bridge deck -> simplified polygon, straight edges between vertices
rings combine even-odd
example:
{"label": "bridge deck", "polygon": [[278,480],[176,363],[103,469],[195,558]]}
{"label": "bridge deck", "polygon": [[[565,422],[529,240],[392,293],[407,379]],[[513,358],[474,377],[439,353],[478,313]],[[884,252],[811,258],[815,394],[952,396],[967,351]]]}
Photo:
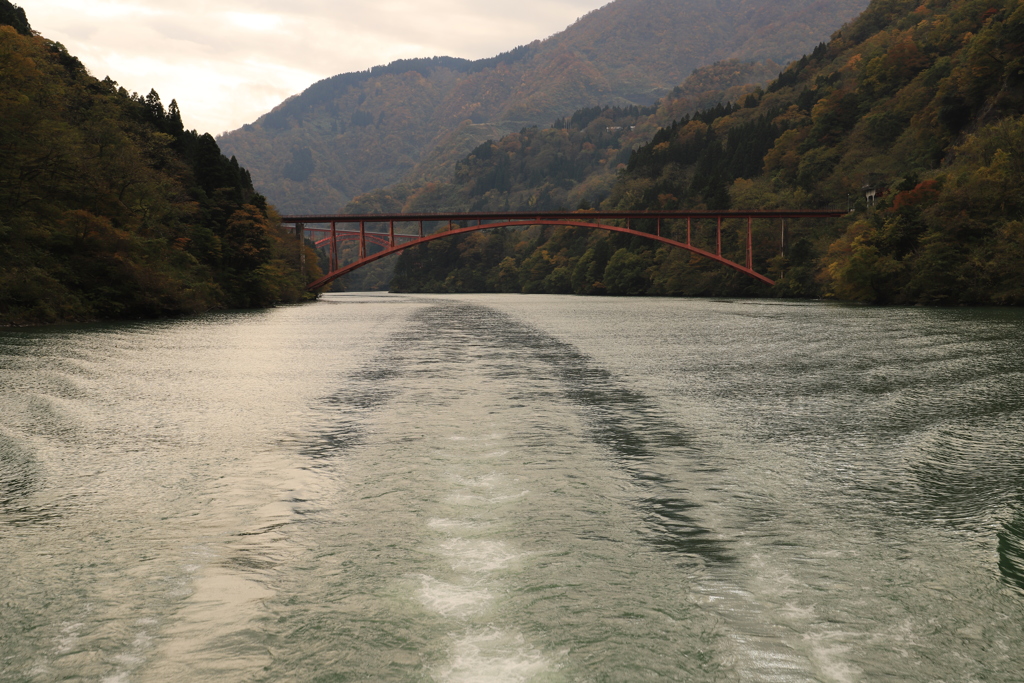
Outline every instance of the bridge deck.
{"label": "bridge deck", "polygon": [[841,210],[782,210],[672,211],[616,212],[588,211],[569,212],[494,212],[363,214],[330,214],[284,215],[280,218],[285,224],[304,223],[350,223],[365,222],[369,223],[396,222],[459,222],[469,220],[507,221],[588,220],[662,219],[755,218],[832,218],[845,216],[848,212]]}

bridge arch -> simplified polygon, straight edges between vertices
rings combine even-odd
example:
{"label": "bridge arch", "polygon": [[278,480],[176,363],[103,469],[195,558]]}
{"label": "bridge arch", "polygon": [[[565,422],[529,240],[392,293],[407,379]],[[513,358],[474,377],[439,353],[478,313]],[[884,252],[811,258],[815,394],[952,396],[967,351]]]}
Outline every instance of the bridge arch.
{"label": "bridge arch", "polygon": [[[332,236],[319,239],[316,244],[327,243],[332,245],[331,271],[307,286],[311,290],[319,290],[334,280],[368,264],[418,245],[453,236],[502,227],[525,227],[537,225],[588,228],[639,237],[685,250],[716,262],[769,285],[775,285],[774,281],[753,269],[752,221],[756,218],[789,218],[838,217],[846,214],[841,211],[794,211],[710,212],[693,212],[581,213],[509,214],[424,214],[305,216],[282,216],[282,222],[296,225],[296,235],[301,236],[307,223],[331,223],[331,231],[319,227],[318,232],[330,232]],[[725,258],[721,252],[723,219],[746,219],[746,264],[740,264]],[[716,223],[716,252],[711,252],[694,245],[691,240],[691,228],[693,219],[714,219]],[[354,262],[341,266],[337,262],[337,241],[359,239],[361,256]],[[662,220],[687,220],[687,241],[683,242],[661,235]],[[652,233],[631,229],[631,220],[654,220],[658,228]],[[419,223],[419,233],[415,235],[395,233],[395,223]],[[423,222],[448,222],[448,229],[428,234],[423,231]],[[366,231],[366,223],[375,224],[388,223],[388,233]],[[366,242],[384,247],[381,251],[367,254]],[[359,224],[359,231],[353,228],[337,230],[336,223]],[[476,221],[476,225],[456,226],[456,222]],[[625,222],[625,226],[612,224],[610,220]],[[786,230],[783,223],[783,241]]]}

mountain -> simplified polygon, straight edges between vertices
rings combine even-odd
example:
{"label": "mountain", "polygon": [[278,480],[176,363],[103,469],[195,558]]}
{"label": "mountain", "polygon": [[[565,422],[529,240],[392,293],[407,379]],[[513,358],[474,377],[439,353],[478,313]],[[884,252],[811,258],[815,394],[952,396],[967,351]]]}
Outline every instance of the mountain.
{"label": "mountain", "polygon": [[220,146],[251,169],[256,187],[287,212],[337,211],[355,196],[409,177],[423,176],[419,165],[429,158],[428,175],[451,168],[442,161],[458,159],[484,141],[532,125],[550,125],[555,119],[593,105],[648,106],[670,92],[696,68],[724,59],[788,61],[802,54],[864,8],[866,0],[617,0],[581,18],[561,33],[489,59],[472,61],[447,57],[400,61],[357,73],[342,74],[317,83],[254,122],[219,138]]}
{"label": "mountain", "polygon": [[[764,90],[754,90],[734,105],[716,107],[680,118],[631,154],[600,207],[609,210],[708,208],[767,209],[849,205],[852,213],[841,221],[793,221],[789,226],[788,250],[780,256],[774,227],[755,230],[755,269],[769,274],[779,282],[770,291],[729,270],[646,240],[579,230],[497,231],[435,242],[402,254],[397,266],[393,288],[408,291],[501,291],[681,295],[762,295],[833,298],[883,304],[1024,305],[1024,74],[1024,4],[1016,0],[873,0],[863,14],[787,69]],[[522,134],[505,137],[461,161],[453,182],[410,193],[410,199],[435,195],[470,198],[478,187],[495,203],[530,196],[529,159],[537,155],[501,156],[523,143]],[[743,258],[740,234],[727,231],[723,253],[736,261]],[[552,138],[558,131],[532,132],[532,139]],[[511,181],[495,182],[497,168]],[[579,184],[593,182],[588,171]]]}
{"label": "mountain", "polygon": [[212,136],[184,130],[175,101],[165,108],[155,91],[144,97],[126,91],[111,80],[97,81],[63,46],[32,33],[24,12],[6,0],[0,0],[0,324],[33,324],[66,321],[171,315],[225,307],[255,307],[305,298],[304,281],[297,271],[298,245],[274,224],[273,211],[253,188],[249,175],[236,161],[223,156]]}
{"label": "mountain", "polygon": [[[733,111],[718,105],[740,98],[777,75],[781,67],[773,62],[754,63],[726,60],[696,70],[660,102],[650,107],[626,106],[595,106],[582,109],[557,120],[549,129],[532,126],[484,141],[463,158],[443,161],[450,171],[415,178],[356,197],[345,209],[351,213],[394,212],[537,210],[554,211],[585,205],[599,205],[609,194],[634,151],[652,138],[660,128],[698,109],[707,109],[710,114]],[[420,166],[431,166],[429,157]]]}

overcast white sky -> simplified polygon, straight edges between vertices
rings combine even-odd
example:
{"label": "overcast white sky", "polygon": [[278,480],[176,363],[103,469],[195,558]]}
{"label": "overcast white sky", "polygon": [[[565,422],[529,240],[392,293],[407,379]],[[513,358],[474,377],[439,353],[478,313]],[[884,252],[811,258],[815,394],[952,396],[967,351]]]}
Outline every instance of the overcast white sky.
{"label": "overcast white sky", "polygon": [[246,124],[319,79],[340,73],[361,70],[402,58],[447,55],[472,59],[487,57],[560,31],[585,13],[607,4],[607,0],[219,0],[13,0],[26,10],[31,27],[47,38],[63,43],[98,79],[108,75],[128,89],[144,94],[155,87],[165,104],[177,99],[187,127],[216,135]]}

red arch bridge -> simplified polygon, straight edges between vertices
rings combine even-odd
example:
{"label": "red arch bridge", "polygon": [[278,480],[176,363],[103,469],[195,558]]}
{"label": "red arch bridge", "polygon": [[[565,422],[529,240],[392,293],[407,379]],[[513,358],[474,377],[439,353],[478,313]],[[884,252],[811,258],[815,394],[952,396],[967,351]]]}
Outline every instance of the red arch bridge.
{"label": "red arch bridge", "polygon": [[[312,237],[318,247],[327,247],[329,251],[329,273],[308,285],[309,290],[318,290],[337,278],[384,257],[433,240],[476,231],[501,227],[554,226],[590,228],[641,237],[682,249],[717,262],[773,286],[774,281],[754,270],[753,240],[754,222],[780,221],[779,252],[785,249],[787,219],[834,218],[847,214],[840,210],[774,210],[762,211],[559,212],[526,213],[518,212],[490,213],[381,214],[355,215],[289,215],[281,217],[283,224],[292,225],[298,238]],[[735,262],[722,255],[723,223],[734,226],[737,220],[745,227],[745,264]],[[693,240],[695,229],[714,225],[714,251],[695,246]],[[339,265],[339,245],[345,242],[358,242],[358,257],[350,263]],[[682,234],[685,222],[685,242]]]}

